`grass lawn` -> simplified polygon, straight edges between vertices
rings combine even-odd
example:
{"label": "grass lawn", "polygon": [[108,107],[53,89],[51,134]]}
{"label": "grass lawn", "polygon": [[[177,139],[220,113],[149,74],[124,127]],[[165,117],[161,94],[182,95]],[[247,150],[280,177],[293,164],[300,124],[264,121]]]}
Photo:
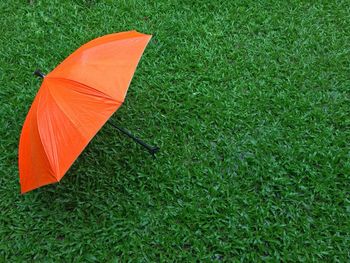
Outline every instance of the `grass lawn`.
{"label": "grass lawn", "polygon": [[[0,137],[0,262],[61,262],[172,261],[230,262],[234,260],[253,261],[349,261],[350,253],[350,10],[348,1],[231,1],[25,1],[13,0],[0,2],[0,96],[1,100]],[[20,195],[17,162],[18,142],[23,121],[41,82],[31,74],[37,67],[47,73],[79,46],[99,35],[134,29],[154,36],[144,53],[133,80],[125,103],[111,119],[149,142],[162,147],[155,160],[129,139],[107,126],[98,133],[59,184],[46,186],[24,195]]]}

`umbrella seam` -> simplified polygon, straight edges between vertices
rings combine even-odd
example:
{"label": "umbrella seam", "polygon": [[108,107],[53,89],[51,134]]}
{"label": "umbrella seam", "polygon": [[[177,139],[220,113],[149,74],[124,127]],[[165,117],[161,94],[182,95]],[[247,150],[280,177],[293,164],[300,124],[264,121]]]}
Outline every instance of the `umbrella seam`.
{"label": "umbrella seam", "polygon": [[93,90],[97,92],[98,93],[102,94],[106,97],[103,98],[109,99],[115,102],[119,103],[123,103],[125,101],[118,100],[112,97],[104,92],[92,87],[88,85],[75,80],[70,79],[66,78],[56,77],[51,77],[47,76],[44,78],[46,78],[54,80],[65,81],[76,83],[76,84],[84,86]]}
{"label": "umbrella seam", "polygon": [[62,108],[55,98],[52,94],[49,85],[47,88],[50,95],[52,99],[55,104],[60,110],[67,118],[71,124],[75,127],[81,136],[85,139],[87,139],[85,135],[79,130],[82,129],[78,127],[70,117]]}
{"label": "umbrella seam", "polygon": [[42,135],[38,124],[39,124],[38,119],[39,121],[38,115],[38,111],[41,101],[41,95],[38,100],[38,106],[36,110],[37,126],[40,139],[40,141],[44,150],[45,154],[46,157],[50,165],[50,176],[52,176],[58,183],[58,179],[55,175],[54,170],[52,166],[52,164],[49,158],[48,157],[48,153],[46,148],[43,143]]}

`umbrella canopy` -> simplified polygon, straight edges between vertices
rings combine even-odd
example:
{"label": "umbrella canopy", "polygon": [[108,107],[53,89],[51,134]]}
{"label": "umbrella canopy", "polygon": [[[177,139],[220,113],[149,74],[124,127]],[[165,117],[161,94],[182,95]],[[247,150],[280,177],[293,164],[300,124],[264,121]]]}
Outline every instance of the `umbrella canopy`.
{"label": "umbrella canopy", "polygon": [[51,72],[44,77],[43,82],[28,113],[22,129],[19,146],[19,168],[21,192],[24,193],[44,185],[60,181],[69,168],[94,136],[115,111],[120,107],[124,100],[135,70],[145,48],[152,36],[133,31],[107,35],[93,40],[82,46],[73,53]]}

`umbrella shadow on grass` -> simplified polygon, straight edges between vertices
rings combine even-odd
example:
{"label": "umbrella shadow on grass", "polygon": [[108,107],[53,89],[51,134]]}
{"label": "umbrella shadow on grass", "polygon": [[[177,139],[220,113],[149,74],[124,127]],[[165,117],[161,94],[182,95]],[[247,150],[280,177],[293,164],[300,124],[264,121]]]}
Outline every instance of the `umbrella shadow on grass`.
{"label": "umbrella shadow on grass", "polygon": [[121,135],[117,135],[112,129],[104,127],[89,144],[59,183],[45,186],[35,190],[36,202],[40,203],[36,207],[53,211],[55,210],[70,213],[77,213],[78,217],[93,214],[102,209],[110,208],[115,205],[117,200],[120,207],[124,207],[126,201],[130,205],[134,200],[134,195],[141,186],[148,183],[145,174],[154,166],[148,164],[156,161],[146,152],[132,142]]}

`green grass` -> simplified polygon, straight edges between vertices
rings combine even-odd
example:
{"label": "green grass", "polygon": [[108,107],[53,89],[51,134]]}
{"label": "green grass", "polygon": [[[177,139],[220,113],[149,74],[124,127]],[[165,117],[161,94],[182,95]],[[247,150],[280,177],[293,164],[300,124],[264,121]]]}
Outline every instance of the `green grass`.
{"label": "green grass", "polygon": [[[16,1],[1,1],[0,38],[1,157],[0,169],[0,260],[4,262],[61,262],[170,261],[230,262],[234,260],[253,261],[349,261],[350,231],[350,10],[348,1],[240,1],[92,1]],[[98,36],[133,29],[154,35],[138,67],[125,103],[112,119],[144,139],[162,147],[158,157],[154,159],[128,139],[106,126],[96,136],[59,184],[44,187],[20,196],[17,163],[18,142],[22,124],[41,82],[31,74],[37,67],[47,73],[80,45]]]}

